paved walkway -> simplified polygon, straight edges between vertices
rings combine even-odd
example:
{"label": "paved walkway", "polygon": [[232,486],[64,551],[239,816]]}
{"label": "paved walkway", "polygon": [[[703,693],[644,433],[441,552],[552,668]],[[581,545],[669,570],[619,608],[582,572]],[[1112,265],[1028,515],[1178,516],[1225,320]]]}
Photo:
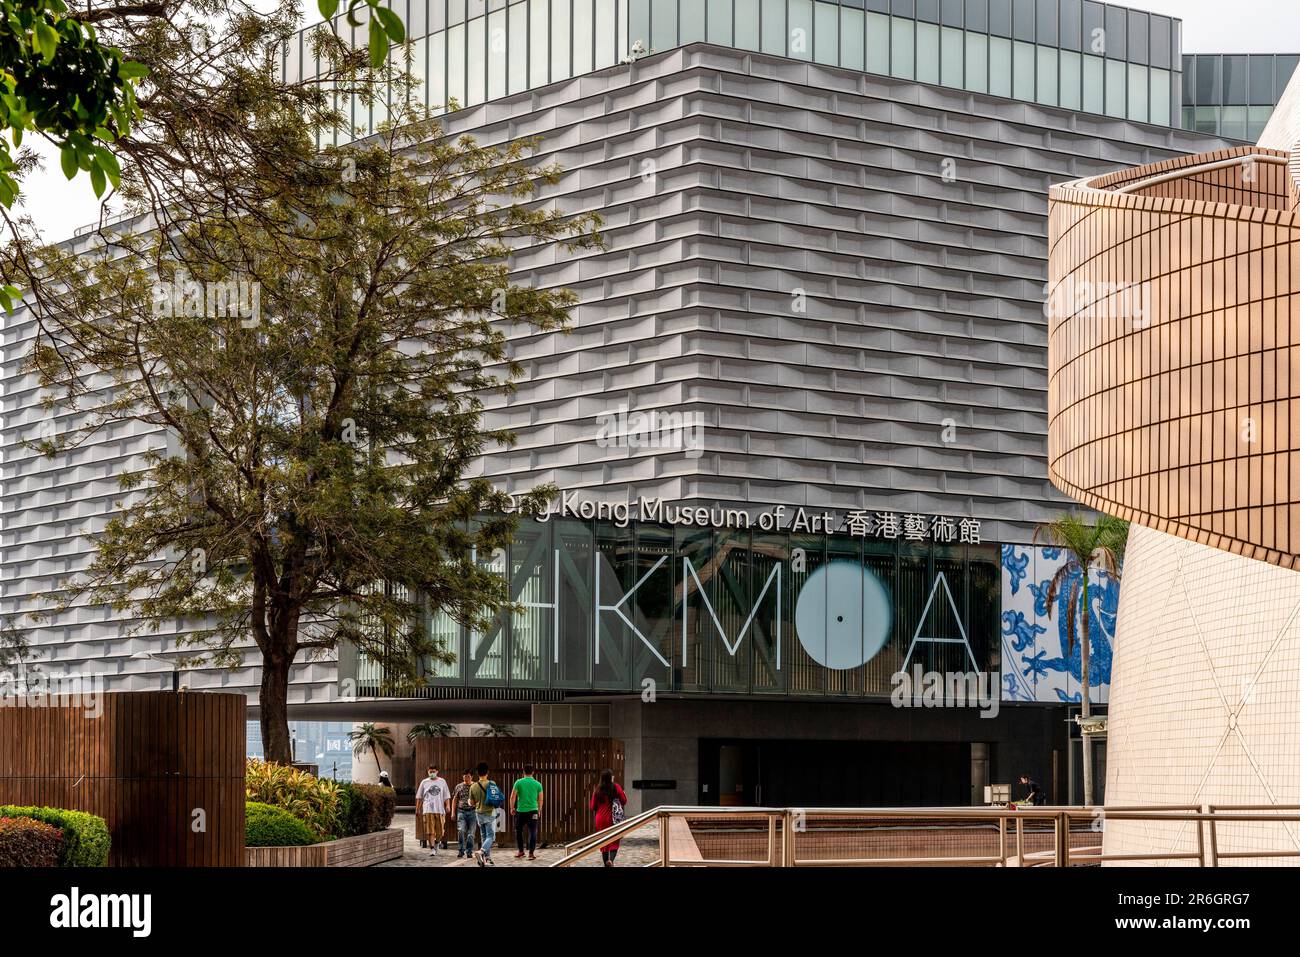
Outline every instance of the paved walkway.
{"label": "paved walkway", "polygon": [[[413,812],[409,809],[397,811],[391,825],[404,831],[404,856],[375,866],[386,867],[477,867],[473,859],[458,859],[454,832],[448,835],[448,848],[431,857],[428,849],[421,849],[415,835],[415,820]],[[623,839],[616,866],[645,866],[658,859],[658,842],[654,826],[650,825]],[[513,829],[510,829],[493,848],[492,857],[496,866],[544,868],[563,857],[563,847],[538,848],[536,861],[515,858],[516,849]],[[594,854],[573,866],[602,866],[599,854]]]}

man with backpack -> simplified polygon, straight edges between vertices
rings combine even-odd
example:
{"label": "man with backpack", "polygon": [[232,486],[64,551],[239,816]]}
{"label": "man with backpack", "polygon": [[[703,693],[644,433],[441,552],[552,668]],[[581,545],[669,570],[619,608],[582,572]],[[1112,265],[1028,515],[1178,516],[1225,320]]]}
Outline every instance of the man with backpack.
{"label": "man with backpack", "polygon": [[478,781],[471,787],[470,794],[475,806],[476,816],[480,832],[480,848],[473,855],[478,866],[495,866],[491,858],[491,850],[495,833],[495,817],[497,810],[503,807],[505,802],[504,794],[496,783],[489,779],[489,766],[487,762],[480,762],[477,766]]}

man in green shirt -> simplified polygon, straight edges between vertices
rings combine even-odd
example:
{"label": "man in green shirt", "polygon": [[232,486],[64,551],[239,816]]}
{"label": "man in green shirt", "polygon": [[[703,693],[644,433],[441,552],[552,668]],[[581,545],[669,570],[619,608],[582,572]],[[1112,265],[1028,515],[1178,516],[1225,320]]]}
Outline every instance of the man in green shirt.
{"label": "man in green shirt", "polygon": [[523,858],[525,854],[524,831],[528,831],[527,854],[529,860],[536,860],[535,851],[538,836],[540,815],[544,801],[544,788],[533,775],[534,767],[527,763],[524,768],[524,776],[516,780],[513,786],[510,801],[510,809],[515,818],[515,830],[518,850],[515,858]]}

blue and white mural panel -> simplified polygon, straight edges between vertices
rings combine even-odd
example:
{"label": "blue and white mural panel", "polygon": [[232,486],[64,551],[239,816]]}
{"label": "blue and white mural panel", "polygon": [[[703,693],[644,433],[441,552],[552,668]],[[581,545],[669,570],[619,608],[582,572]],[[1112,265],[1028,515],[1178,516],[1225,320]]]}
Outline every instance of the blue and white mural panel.
{"label": "blue and white mural panel", "polygon": [[[1002,585],[1001,622],[1003,700],[1049,703],[1078,702],[1081,698],[1081,649],[1077,637],[1082,633],[1082,609],[1075,609],[1076,640],[1071,651],[1068,636],[1071,591],[1080,580],[1081,571],[1070,572],[1049,610],[1046,600],[1050,582],[1068,559],[1063,549],[1005,544],[1001,548]],[[1119,582],[1102,572],[1092,573],[1089,586],[1090,700],[1094,703],[1107,703],[1109,694],[1113,642],[1119,597]]]}

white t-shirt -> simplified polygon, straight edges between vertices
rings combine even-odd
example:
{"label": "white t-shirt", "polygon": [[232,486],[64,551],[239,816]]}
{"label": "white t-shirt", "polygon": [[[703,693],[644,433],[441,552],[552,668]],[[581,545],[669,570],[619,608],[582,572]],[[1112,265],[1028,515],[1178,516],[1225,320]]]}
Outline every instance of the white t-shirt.
{"label": "white t-shirt", "polygon": [[417,790],[416,801],[421,807],[424,814],[445,814],[447,805],[450,800],[450,790],[445,780],[440,777],[436,778],[426,777],[421,783]]}

